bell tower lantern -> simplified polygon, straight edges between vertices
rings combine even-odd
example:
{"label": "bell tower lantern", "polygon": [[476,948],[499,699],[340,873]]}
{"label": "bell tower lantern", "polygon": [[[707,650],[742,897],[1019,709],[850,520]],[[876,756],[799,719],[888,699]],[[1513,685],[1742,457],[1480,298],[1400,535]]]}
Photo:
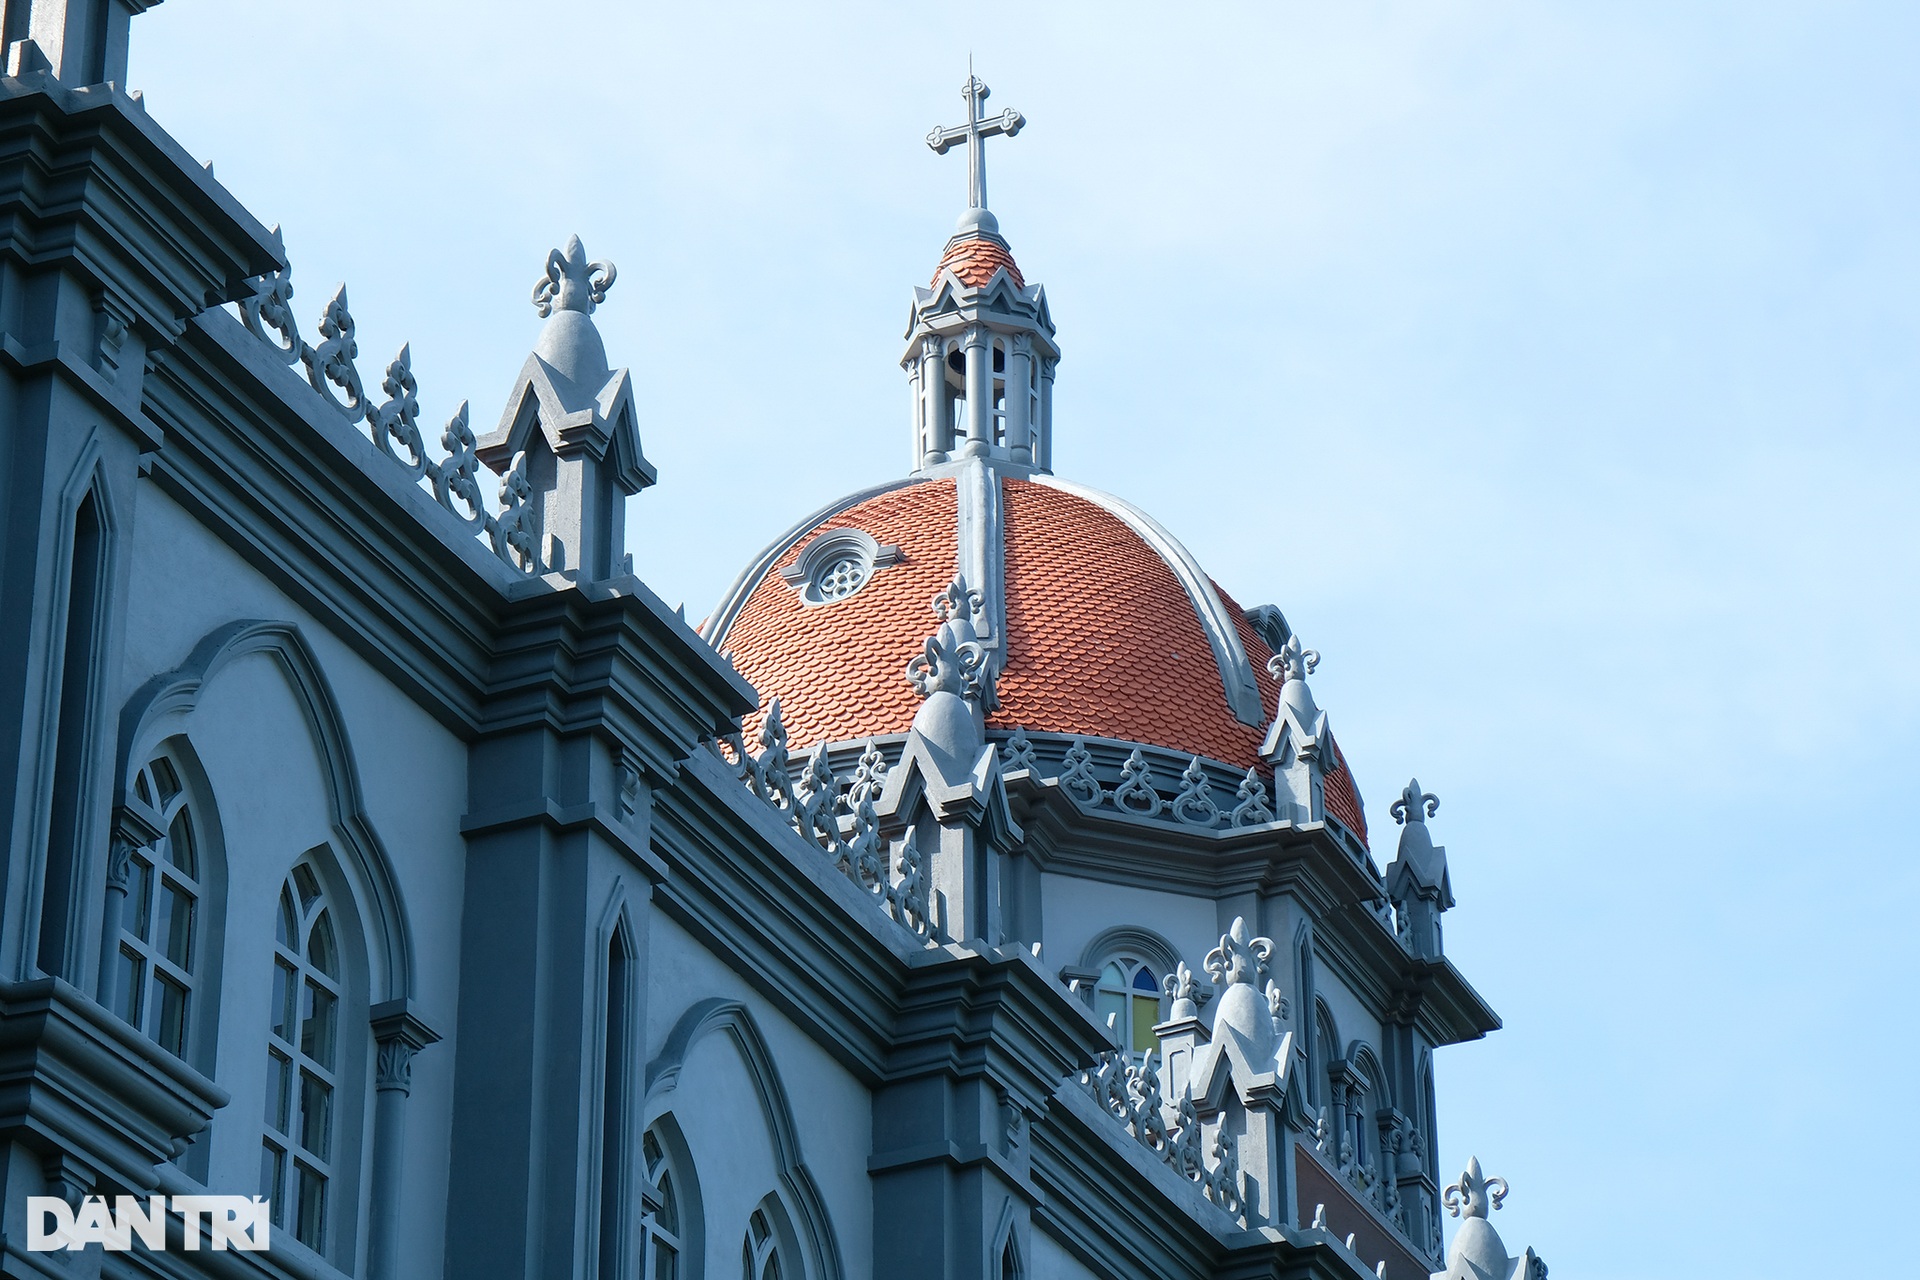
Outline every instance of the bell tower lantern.
{"label": "bell tower lantern", "polygon": [[1060,354],[1043,287],[1027,285],[987,204],[984,144],[988,136],[1014,136],[1026,124],[1023,116],[1012,108],[990,118],[983,113],[988,87],[971,74],[962,91],[968,114],[963,125],[933,130],[926,141],[937,154],[965,145],[969,163],[969,201],[928,288],[916,288],[902,364],[910,382],[915,472],[964,458],[988,458],[1044,472],[1051,469],[1051,388]]}

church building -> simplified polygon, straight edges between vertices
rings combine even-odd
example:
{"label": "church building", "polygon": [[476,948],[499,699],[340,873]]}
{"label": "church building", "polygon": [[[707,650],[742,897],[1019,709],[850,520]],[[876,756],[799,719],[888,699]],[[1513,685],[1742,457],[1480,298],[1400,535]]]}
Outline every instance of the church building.
{"label": "church building", "polygon": [[[0,1277],[273,1280],[1253,1280],[1546,1280],[1532,1249],[1510,1253],[1489,1221],[1505,1182],[1438,1164],[1433,1054],[1501,1025],[1443,948],[1453,887],[1431,792],[1353,776],[1311,683],[1319,656],[1273,603],[1246,608],[1142,508],[1054,473],[1057,374],[1069,345],[986,202],[987,143],[1025,125],[969,76],[958,122],[927,141],[967,159],[968,205],[912,299],[898,376],[906,474],[794,517],[695,624],[659,600],[625,551],[626,503],[656,482],[628,371],[612,364],[593,315],[620,302],[615,265],[579,242],[527,248],[540,331],[504,402],[427,418],[409,355],[362,352],[347,294],[297,290],[288,250],[125,90],[129,27],[154,0],[0,0],[0,739],[5,849],[0,865]],[[261,1217],[244,1235],[196,1197],[247,1197]]]}

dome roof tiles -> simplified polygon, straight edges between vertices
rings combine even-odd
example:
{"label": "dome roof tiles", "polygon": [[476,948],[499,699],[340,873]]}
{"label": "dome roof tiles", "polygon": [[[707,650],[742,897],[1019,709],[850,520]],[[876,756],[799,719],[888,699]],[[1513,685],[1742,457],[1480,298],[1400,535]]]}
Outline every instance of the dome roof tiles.
{"label": "dome roof tiles", "polygon": [[[1187,590],[1166,559],[1123,519],[1084,495],[1020,478],[1001,479],[1005,655],[998,681],[1000,704],[987,726],[1139,742],[1246,768],[1258,766],[1264,726],[1241,722],[1227,701],[1216,650]],[[956,483],[944,476],[922,479],[860,501],[798,533],[755,584],[718,641],[766,701],[778,696],[793,750],[908,731],[921,704],[903,672],[938,623],[929,602],[951,582],[959,560]],[[856,528],[900,554],[851,595],[828,604],[808,604],[783,575],[821,534]],[[1253,671],[1267,719],[1278,702],[1279,685],[1264,669],[1272,652],[1241,608],[1215,586]],[[1364,814],[1345,762],[1325,780],[1328,812],[1365,841]],[[751,742],[764,712],[744,725]]]}
{"label": "dome roof tiles", "polygon": [[980,288],[990,282],[996,270],[1004,268],[1017,288],[1024,288],[1023,277],[1008,247],[998,240],[977,235],[950,241],[934,273],[932,287],[937,287],[940,274],[951,269],[961,283],[970,288]]}
{"label": "dome roof tiles", "polygon": [[1112,737],[1143,742],[1248,767],[1256,761],[1263,730],[1239,722],[1227,707],[1214,651],[1184,589],[1165,561],[1119,518],[1077,495],[1018,479],[1003,482],[1006,559],[1007,660],[1000,678],[1001,709],[989,721],[990,727]]}
{"label": "dome roof tiles", "polygon": [[[795,748],[908,730],[921,701],[904,677],[906,664],[937,625],[929,603],[953,578],[956,559],[956,494],[952,480],[915,483],[871,498],[825,520],[798,540],[757,583],[719,643],[734,654],[738,669],[766,699],[780,697],[784,722]],[[779,573],[795,564],[813,536],[840,528],[859,528],[882,544],[900,547],[899,561],[877,573],[856,593],[829,604],[808,606]],[[744,723],[750,743],[759,727],[760,713]]]}

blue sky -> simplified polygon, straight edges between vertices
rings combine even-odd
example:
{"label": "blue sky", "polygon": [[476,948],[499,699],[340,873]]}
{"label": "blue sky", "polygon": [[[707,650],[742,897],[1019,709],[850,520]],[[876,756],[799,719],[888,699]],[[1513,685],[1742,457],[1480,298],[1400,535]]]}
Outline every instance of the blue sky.
{"label": "blue sky", "polygon": [[1065,354],[1056,393],[1056,470],[1142,503],[1244,604],[1274,601],[1325,659],[1313,683],[1363,787],[1383,857],[1392,837],[1385,807],[1411,773],[1437,793],[1460,906],[1448,917],[1448,951],[1508,1022],[1496,1037],[1440,1055],[1442,1159],[1455,1168],[1472,1152],[1514,1185],[1496,1225],[1570,1277],[1802,1276],[1793,1241],[1815,1240],[1824,1273],[1883,1268],[1903,1255],[1916,1184],[1902,1139],[1920,1039],[1895,1000],[1920,884],[1910,812],[1920,743],[1920,446],[1914,352],[1920,336],[1920,10],[1889,4],[1297,3],[1211,7],[841,4],[827,17],[784,6],[392,4],[176,0],[136,20],[131,77],[156,117],[288,243],[303,316],[347,281],[367,372],[410,338],[428,417],[469,398],[488,424],[539,326],[526,297],[548,250],[576,231],[621,274],[598,318],[615,363],[632,366],[657,486],[635,502],[633,549],[641,576],[699,618],[755,549],[808,508],[907,466],[901,335],[911,285],[925,282],[965,198],[964,160],[927,151],[926,130],[957,121],[967,57],[1029,129],[989,148],[991,202],[1028,278],[1046,283]]}

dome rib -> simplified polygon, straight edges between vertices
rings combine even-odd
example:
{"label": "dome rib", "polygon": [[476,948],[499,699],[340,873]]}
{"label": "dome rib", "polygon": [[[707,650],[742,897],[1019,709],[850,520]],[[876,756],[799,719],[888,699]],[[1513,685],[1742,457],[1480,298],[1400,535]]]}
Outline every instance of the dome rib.
{"label": "dome rib", "polygon": [[1230,615],[1211,581],[1194,558],[1170,531],[1135,506],[1105,492],[1047,475],[1035,475],[1033,482],[1067,492],[1096,505],[1123,521],[1159,554],[1181,583],[1205,631],[1221,677],[1222,690],[1237,720],[1261,729],[1270,717],[1271,702],[1263,699],[1235,622],[1235,615]]}

